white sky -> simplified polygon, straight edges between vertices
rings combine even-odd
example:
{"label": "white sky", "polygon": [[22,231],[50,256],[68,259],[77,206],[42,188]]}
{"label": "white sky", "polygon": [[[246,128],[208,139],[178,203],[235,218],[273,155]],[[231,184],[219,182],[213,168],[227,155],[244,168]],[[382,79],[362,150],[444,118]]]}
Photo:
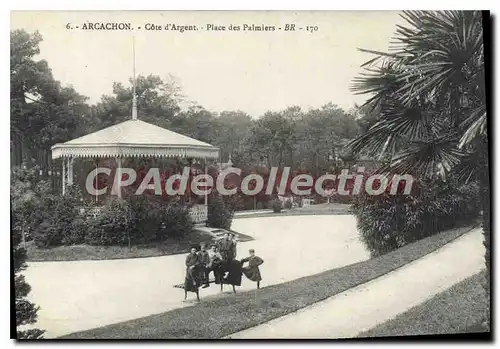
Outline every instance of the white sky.
{"label": "white sky", "polygon": [[[11,12],[11,29],[23,28],[30,32],[37,30],[43,35],[40,58],[47,59],[55,78],[65,85],[73,85],[78,92],[89,97],[92,104],[98,101],[102,94],[111,94],[113,81],[126,82],[132,75],[132,34],[136,37],[136,73],[144,75],[154,74],[164,78],[171,74],[178,78],[185,96],[212,111],[243,110],[256,118],[269,110],[279,110],[291,105],[298,105],[306,109],[332,102],[346,109],[351,108],[355,102],[362,103],[367,96],[357,96],[348,90],[353,80],[362,70],[358,67],[373,56],[358,51],[357,47],[386,51],[397,24],[403,23],[397,12],[207,12],[160,12],[156,11],[122,12]],[[309,25],[318,26],[318,32],[208,32],[201,29],[195,32],[147,31],[143,29],[125,32],[70,30],[64,29],[67,23],[80,26],[87,22],[110,22],[130,22],[134,28],[149,23],[164,25],[169,23],[205,26],[210,23],[224,26],[249,24],[283,26],[287,23],[293,23],[298,27]]]}

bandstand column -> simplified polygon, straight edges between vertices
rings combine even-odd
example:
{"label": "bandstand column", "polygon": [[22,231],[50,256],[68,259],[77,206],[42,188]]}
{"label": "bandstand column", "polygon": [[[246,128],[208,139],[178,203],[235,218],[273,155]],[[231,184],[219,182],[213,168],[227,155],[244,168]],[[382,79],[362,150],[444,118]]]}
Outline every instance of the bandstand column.
{"label": "bandstand column", "polygon": [[[95,181],[95,188],[97,191],[99,185],[98,172],[97,173],[98,165],[98,158],[96,158],[94,159],[95,165],[95,177],[94,175]],[[97,204],[98,201],[98,196],[100,195],[95,195],[95,200]]]}
{"label": "bandstand column", "polygon": [[66,160],[63,156],[62,161],[62,195],[66,194],[65,193],[66,187]]}
{"label": "bandstand column", "polygon": [[[208,194],[206,189],[205,191],[204,204],[206,209],[208,209]],[[208,171],[207,160],[208,159],[204,158],[204,163],[205,177],[207,177]],[[206,179],[205,179],[206,181],[208,180]]]}
{"label": "bandstand column", "polygon": [[120,183],[122,179],[121,162],[121,158],[119,157],[116,158],[117,166],[115,179],[119,180],[118,181],[116,184],[117,188],[117,194],[118,198],[122,198],[121,191],[121,183]]}
{"label": "bandstand column", "polygon": [[73,168],[74,158],[68,158],[68,185],[73,185]]}

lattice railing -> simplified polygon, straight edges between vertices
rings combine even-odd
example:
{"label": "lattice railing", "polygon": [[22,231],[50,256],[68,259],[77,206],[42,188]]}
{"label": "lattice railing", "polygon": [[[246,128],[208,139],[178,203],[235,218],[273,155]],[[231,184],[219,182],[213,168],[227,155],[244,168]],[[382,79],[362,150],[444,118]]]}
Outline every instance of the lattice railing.
{"label": "lattice railing", "polygon": [[[194,205],[189,209],[189,213],[194,223],[203,223],[207,221],[208,215],[208,211],[206,205]],[[100,207],[80,207],[80,214],[90,216],[98,216],[102,208]]]}
{"label": "lattice railing", "polygon": [[189,213],[194,223],[203,223],[207,221],[208,215],[208,211],[206,206],[204,205],[195,205],[190,208]]}

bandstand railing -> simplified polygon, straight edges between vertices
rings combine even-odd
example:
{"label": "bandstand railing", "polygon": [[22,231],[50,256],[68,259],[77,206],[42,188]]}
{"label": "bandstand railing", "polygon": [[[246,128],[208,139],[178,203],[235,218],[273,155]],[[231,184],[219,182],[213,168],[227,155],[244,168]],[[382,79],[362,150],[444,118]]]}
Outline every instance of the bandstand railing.
{"label": "bandstand railing", "polygon": [[207,206],[203,205],[193,205],[189,210],[189,214],[191,217],[194,223],[198,224],[199,223],[203,223],[207,221],[208,217],[208,213]]}
{"label": "bandstand railing", "polygon": [[[207,206],[203,205],[193,205],[189,210],[189,214],[194,223],[197,224],[206,222],[208,218],[208,211]],[[94,216],[94,217],[98,216],[102,209],[102,207],[81,207],[79,210],[81,215]]]}

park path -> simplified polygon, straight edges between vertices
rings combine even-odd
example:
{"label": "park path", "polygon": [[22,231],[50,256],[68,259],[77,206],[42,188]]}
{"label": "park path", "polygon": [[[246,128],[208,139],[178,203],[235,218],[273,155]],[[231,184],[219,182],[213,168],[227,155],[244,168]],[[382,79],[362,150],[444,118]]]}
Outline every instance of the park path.
{"label": "park path", "polygon": [[353,337],[382,323],[389,320],[445,290],[457,283],[481,271],[484,266],[484,248],[482,244],[483,239],[480,228],[473,230],[430,254],[423,257],[392,272],[293,313],[276,319],[263,324],[228,336],[227,338],[240,339],[284,338],[297,339],[326,338],[346,338]]}
{"label": "park path", "polygon": [[[40,309],[36,326],[47,331],[45,337],[50,338],[164,312],[194,304],[182,302],[184,295],[183,290],[172,286],[183,282],[185,270],[184,262],[186,254],[148,258],[96,261],[50,262],[28,263],[28,267],[23,273],[32,288],[29,297]],[[263,276],[263,287],[288,281],[368,259],[369,255],[358,236],[355,217],[349,215],[240,218],[233,221],[233,229],[256,239],[238,245],[238,258],[248,255],[248,249],[252,248],[266,261],[261,269]],[[218,295],[221,289],[213,286],[200,291],[201,298]],[[247,291],[255,288],[255,284],[244,277],[238,291]],[[188,294],[192,300],[195,294]]]}

